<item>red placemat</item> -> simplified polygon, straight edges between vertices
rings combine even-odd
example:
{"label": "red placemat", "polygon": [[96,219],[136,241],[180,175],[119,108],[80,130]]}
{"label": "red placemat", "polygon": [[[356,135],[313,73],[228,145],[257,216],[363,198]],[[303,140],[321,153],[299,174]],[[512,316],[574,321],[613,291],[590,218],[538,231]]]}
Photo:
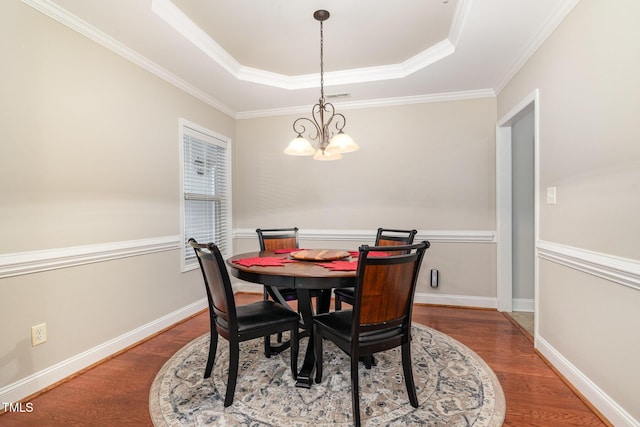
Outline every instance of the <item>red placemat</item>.
{"label": "red placemat", "polygon": [[284,258],[274,257],[251,257],[253,258],[248,258],[233,260],[233,264],[234,263],[247,267],[258,266],[282,266],[286,263],[296,262],[297,261]]}
{"label": "red placemat", "polygon": [[340,260],[324,263],[317,263],[325,268],[329,269],[333,271],[357,271],[358,261],[345,261]]}

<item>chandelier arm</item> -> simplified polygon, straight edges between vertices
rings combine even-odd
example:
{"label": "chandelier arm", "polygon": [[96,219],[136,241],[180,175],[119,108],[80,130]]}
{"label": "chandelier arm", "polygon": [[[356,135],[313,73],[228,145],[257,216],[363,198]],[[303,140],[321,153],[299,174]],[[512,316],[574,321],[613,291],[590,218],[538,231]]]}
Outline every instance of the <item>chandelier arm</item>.
{"label": "chandelier arm", "polygon": [[342,132],[342,131],[346,124],[346,120],[345,116],[341,113],[334,113],[332,117],[333,119],[335,116],[336,120],[335,127],[338,132]]}
{"label": "chandelier arm", "polygon": [[[294,132],[298,134],[298,136],[302,136],[307,130],[304,124],[305,121],[310,123],[314,126],[309,132],[308,137],[312,140],[318,139],[320,134],[319,128],[316,122],[306,117],[302,117],[295,120],[293,124],[293,128]],[[315,129],[315,134],[310,132],[313,132]]]}

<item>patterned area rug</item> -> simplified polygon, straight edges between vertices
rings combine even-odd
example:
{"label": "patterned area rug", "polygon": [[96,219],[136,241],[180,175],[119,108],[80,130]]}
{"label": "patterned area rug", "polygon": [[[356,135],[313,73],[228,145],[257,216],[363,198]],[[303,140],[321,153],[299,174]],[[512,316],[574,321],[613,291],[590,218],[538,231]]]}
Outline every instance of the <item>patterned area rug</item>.
{"label": "patterned area rug", "polygon": [[[259,339],[240,343],[240,365],[234,401],[230,408],[223,407],[228,367],[228,342],[220,337],[212,378],[203,379],[210,337],[206,334],[183,347],[166,363],[156,376],[150,391],[150,414],[155,426],[278,426],[352,426],[349,358],[329,341],[324,341],[324,376],[322,384],[314,384],[310,389],[296,388],[289,369],[289,350],[268,359],[263,355],[263,341]],[[378,426],[502,426],[505,414],[505,399],[501,386],[494,373],[478,355],[454,339],[433,329],[413,323],[412,357],[419,407],[414,409],[409,403],[402,372],[400,351],[396,349],[376,354],[377,365],[368,370],[360,363],[360,403],[363,425]],[[300,362],[301,367],[307,337],[301,341]]]}

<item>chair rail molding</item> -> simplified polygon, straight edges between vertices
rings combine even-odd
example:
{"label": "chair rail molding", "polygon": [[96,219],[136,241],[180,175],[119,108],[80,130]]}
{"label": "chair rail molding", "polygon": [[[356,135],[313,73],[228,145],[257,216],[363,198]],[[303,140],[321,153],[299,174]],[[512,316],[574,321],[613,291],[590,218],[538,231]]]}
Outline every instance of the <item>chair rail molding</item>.
{"label": "chair rail molding", "polygon": [[22,275],[98,262],[165,251],[180,249],[181,239],[179,235],[161,237],[72,247],[58,248],[0,255],[0,278]]}
{"label": "chair rail molding", "polygon": [[[429,240],[430,242],[451,243],[496,243],[496,234],[495,230],[419,230],[413,241]],[[377,230],[346,230],[324,229],[299,229],[299,238],[303,240],[328,241],[351,241],[361,243],[369,240],[372,244],[375,238]],[[248,239],[257,240],[257,235],[255,229],[235,229],[232,236],[237,239]]]}
{"label": "chair rail molding", "polygon": [[640,291],[640,260],[635,260],[587,250],[551,242],[545,241],[539,241],[537,247],[538,257],[547,260],[632,288]]}

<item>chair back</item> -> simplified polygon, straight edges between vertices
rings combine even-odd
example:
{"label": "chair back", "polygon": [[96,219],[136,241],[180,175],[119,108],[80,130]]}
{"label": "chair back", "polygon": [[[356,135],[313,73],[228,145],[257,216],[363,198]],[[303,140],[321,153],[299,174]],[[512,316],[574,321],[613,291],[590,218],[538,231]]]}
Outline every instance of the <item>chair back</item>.
{"label": "chair back", "polygon": [[224,337],[228,339],[230,334],[237,334],[237,320],[236,307],[230,279],[224,260],[217,246],[213,243],[199,244],[195,239],[191,238],[189,243],[195,252],[202,271],[207,295],[212,326],[215,318],[216,330]]}
{"label": "chair back", "polygon": [[298,230],[297,226],[292,228],[266,229],[256,229],[258,236],[261,251],[273,251],[279,249],[289,249],[298,248]]}
{"label": "chair back", "polygon": [[390,229],[378,228],[375,242],[375,246],[381,247],[382,246],[388,246],[409,245],[413,244],[414,239],[417,232],[415,229],[411,230],[404,230]]}
{"label": "chair back", "polygon": [[[357,343],[357,337],[364,332],[397,328],[401,325],[407,335],[410,324],[412,308],[419,271],[426,249],[431,245],[427,240],[418,244],[394,246],[392,250],[390,246],[379,246],[371,247],[365,244],[359,248],[359,257],[353,309],[353,341]],[[368,256],[371,251],[386,251],[389,256]]]}

